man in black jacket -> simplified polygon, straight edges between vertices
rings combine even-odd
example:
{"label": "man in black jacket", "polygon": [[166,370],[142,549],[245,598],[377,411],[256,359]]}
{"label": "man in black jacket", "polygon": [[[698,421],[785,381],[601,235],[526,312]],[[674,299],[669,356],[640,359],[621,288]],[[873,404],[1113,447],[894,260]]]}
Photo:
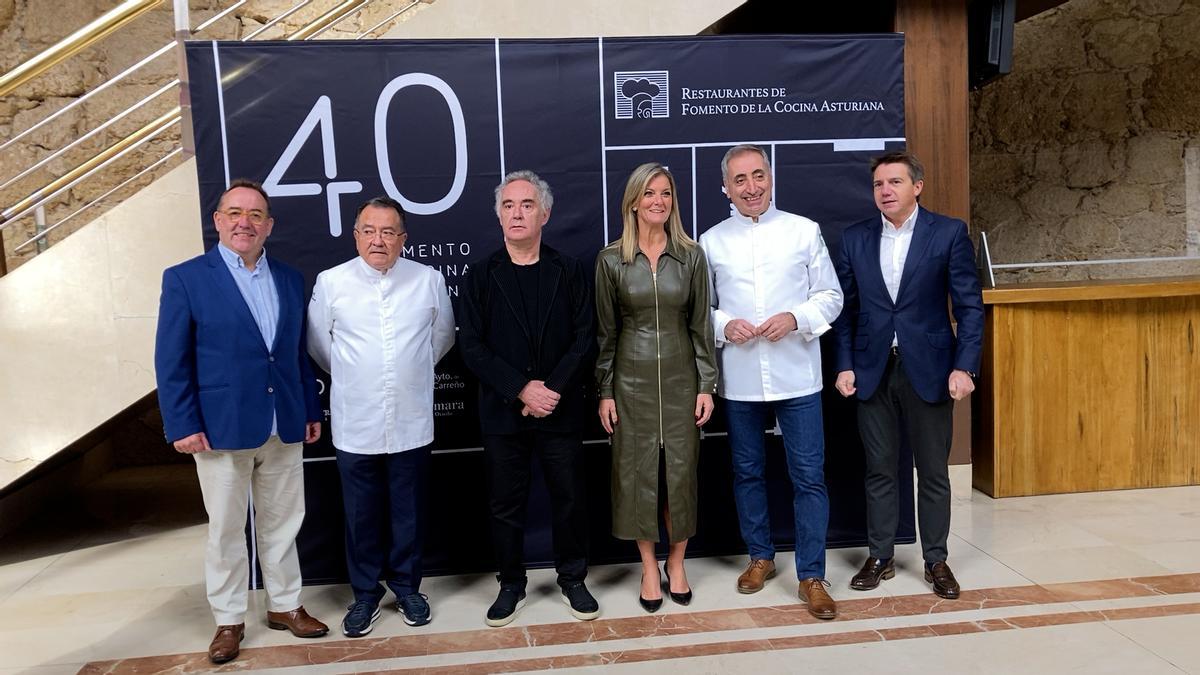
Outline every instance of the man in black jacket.
{"label": "man in black jacket", "polygon": [[479,406],[490,493],[490,506],[494,545],[499,564],[500,592],[485,617],[489,626],[508,625],[525,602],[526,578],[522,550],[532,455],[538,454],[551,500],[556,568],[564,602],[576,618],[587,621],[599,616],[599,606],[584,584],[587,571],[587,530],[582,448],[583,406],[586,374],[593,365],[595,338],[593,309],[584,266],[541,242],[542,228],[549,219],[553,198],[548,184],[530,170],[509,173],[496,189],[496,210],[503,232],[505,246],[471,266],[460,307],[459,346],[464,363],[479,379]]}

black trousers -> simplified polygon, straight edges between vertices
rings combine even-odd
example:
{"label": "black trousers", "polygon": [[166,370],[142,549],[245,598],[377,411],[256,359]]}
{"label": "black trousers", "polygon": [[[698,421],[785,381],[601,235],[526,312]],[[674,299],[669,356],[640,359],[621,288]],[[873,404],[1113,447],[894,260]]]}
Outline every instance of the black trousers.
{"label": "black trousers", "polygon": [[587,573],[588,524],[586,514],[586,487],[582,470],[583,454],[581,434],[574,432],[564,433],[526,431],[513,434],[492,434],[484,436],[484,446],[487,462],[493,542],[498,564],[498,578],[501,584],[526,585],[526,575],[523,558],[523,547],[532,458],[535,454],[540,463],[551,502],[555,563],[559,585],[564,587],[584,580]]}
{"label": "black trousers", "polygon": [[912,386],[902,367],[902,356],[892,356],[879,386],[870,399],[859,404],[858,424],[865,451],[869,555],[882,559],[893,557],[895,535],[899,518],[898,480],[912,480],[909,468],[900,471],[899,460],[902,432],[907,436],[918,475],[917,492],[918,528],[924,559],[928,563],[946,561],[950,521],[951,496],[948,463],[952,440],[953,400],[931,404],[921,399]]}
{"label": "black trousers", "polygon": [[342,485],[346,519],[346,552],[349,577],[355,600],[378,603],[385,594],[379,583],[382,578],[398,599],[419,591],[422,575],[422,551],[425,529],[426,493],[430,446],[391,454],[368,455],[349,453],[336,449],[336,456]]}

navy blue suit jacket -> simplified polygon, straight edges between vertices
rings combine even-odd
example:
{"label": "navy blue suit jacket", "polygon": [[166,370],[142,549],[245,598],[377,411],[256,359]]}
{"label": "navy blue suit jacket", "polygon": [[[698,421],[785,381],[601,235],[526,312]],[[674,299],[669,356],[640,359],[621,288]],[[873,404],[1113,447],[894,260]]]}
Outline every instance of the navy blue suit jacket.
{"label": "navy blue suit jacket", "polygon": [[158,396],[168,442],[204,431],[211,448],[225,450],[256,448],[264,444],[270,435],[274,413],[279,438],[287,444],[304,441],[306,422],[323,420],[314,377],[306,353],[304,284],[302,274],[272,258],[268,264],[279,295],[279,318],[274,345],[267,345],[220,252],[214,246],[207,253],[164,270],[155,351],[155,361]]}
{"label": "navy blue suit jacket", "polygon": [[[964,222],[920,208],[895,303],[891,298],[884,281],[880,264],[882,220],[877,216],[847,228],[843,234],[840,258],[836,265],[844,296],[844,310],[834,325],[836,340],[836,372],[854,370],[858,399],[868,400],[878,387],[886,367],[893,335],[897,336],[903,368],[918,395],[927,402],[940,402],[949,399],[948,378],[953,369],[977,373],[980,365],[984,324],[984,312],[973,247]],[[957,337],[952,330],[946,303],[949,296],[957,327]]]}

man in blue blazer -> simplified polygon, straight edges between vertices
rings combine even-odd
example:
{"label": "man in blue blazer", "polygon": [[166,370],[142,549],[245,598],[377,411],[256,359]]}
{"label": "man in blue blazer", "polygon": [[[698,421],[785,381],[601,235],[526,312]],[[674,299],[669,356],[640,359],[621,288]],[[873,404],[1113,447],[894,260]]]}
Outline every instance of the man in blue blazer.
{"label": "man in blue blazer", "polygon": [[[865,449],[869,558],[849,584],[854,590],[868,590],[894,575],[894,539],[898,521],[898,460],[902,428],[911,447],[918,475],[918,526],[925,564],[925,578],[939,597],[959,598],[959,585],[946,561],[951,497],[947,465],[952,441],[953,402],[971,394],[981,358],[984,316],[974,253],[965,222],[919,208],[917,201],[923,187],[923,167],[913,155],[895,151],[872,160],[874,200],[882,215],[846,228],[837,267],[844,295],[844,310],[835,324],[837,389],[844,396],[858,396],[858,427]],[[947,298],[957,323],[957,336],[950,325]]]}
{"label": "man in blue blazer", "polygon": [[300,602],[301,575],[295,541],[305,513],[302,446],[320,438],[322,411],[305,349],[304,282],[299,272],[265,255],[264,244],[273,226],[267,193],[256,182],[235,180],[221,197],[213,218],[220,242],[208,252],[164,271],[155,352],[156,379],[166,438],[179,452],[193,455],[209,521],[205,566],[207,595],[218,628],[208,651],[213,663],[223,663],[238,656],[248,599],[249,563],[244,531],[252,488],[256,542],[269,604],[267,626],[303,637],[318,637],[329,632],[325,625],[307,614]]}

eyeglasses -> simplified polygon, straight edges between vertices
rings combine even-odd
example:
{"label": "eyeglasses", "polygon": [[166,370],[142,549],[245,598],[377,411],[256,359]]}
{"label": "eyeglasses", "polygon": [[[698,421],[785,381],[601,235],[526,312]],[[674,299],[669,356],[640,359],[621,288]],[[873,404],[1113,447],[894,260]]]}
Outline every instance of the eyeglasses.
{"label": "eyeglasses", "polygon": [[252,225],[259,226],[263,224],[267,221],[268,217],[267,213],[258,209],[246,210],[238,208],[230,208],[219,212],[231,220],[239,221],[244,215]]}
{"label": "eyeglasses", "polygon": [[355,228],[355,231],[369,240],[373,240],[377,235],[387,242],[394,242],[406,233],[400,232],[390,229],[378,230],[368,227],[366,228]]}

